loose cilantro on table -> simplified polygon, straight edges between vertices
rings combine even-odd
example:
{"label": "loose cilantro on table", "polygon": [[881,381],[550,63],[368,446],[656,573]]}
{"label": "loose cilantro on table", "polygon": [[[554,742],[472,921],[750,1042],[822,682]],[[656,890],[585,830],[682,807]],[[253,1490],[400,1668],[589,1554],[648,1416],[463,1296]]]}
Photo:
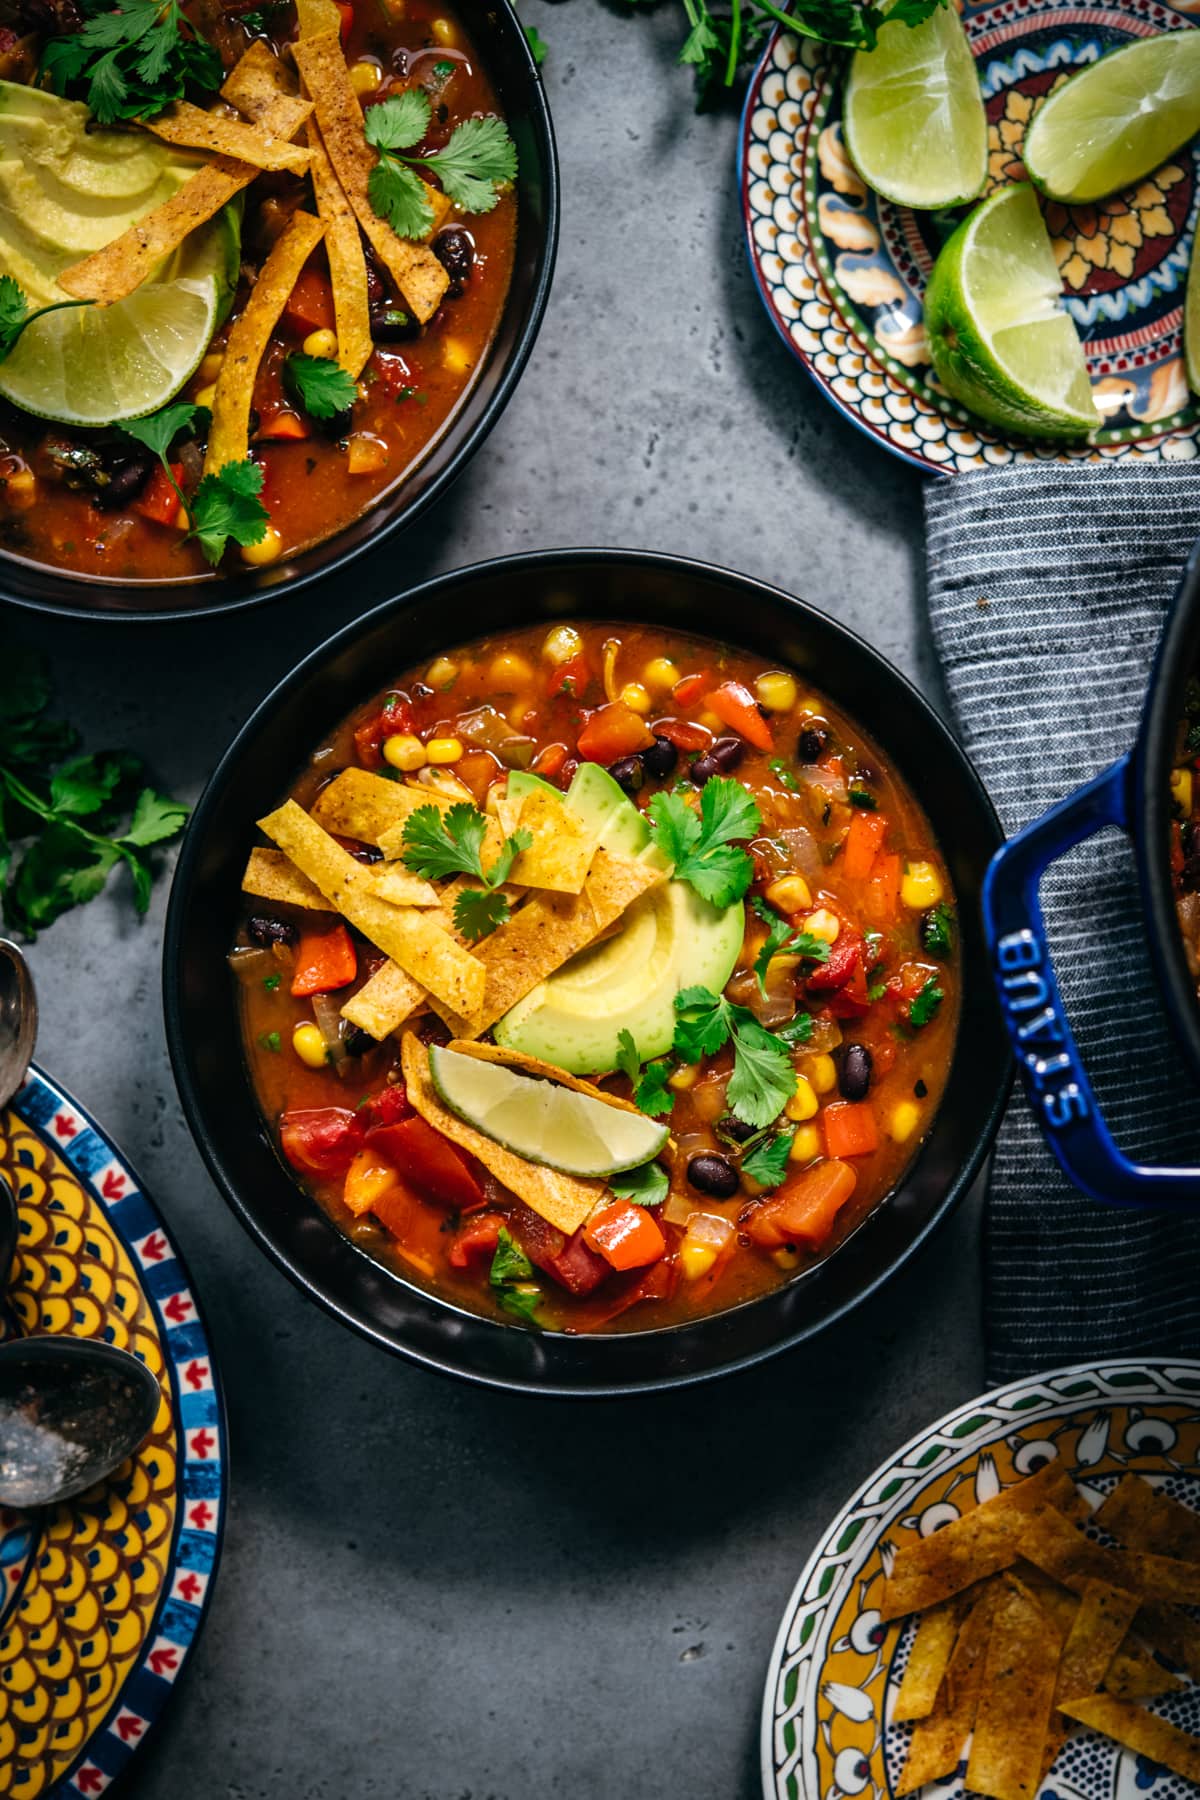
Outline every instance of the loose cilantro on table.
{"label": "loose cilantro on table", "polygon": [[543,1297],[541,1291],[531,1279],[533,1270],[529,1259],[505,1227],[501,1226],[488,1280],[500,1307],[527,1322],[536,1323],[535,1315]]}
{"label": "loose cilantro on table", "polygon": [[454,923],[464,938],[472,943],[491,933],[511,915],[506,896],[497,891],[509,877],[516,856],[532,844],[532,834],[522,829],[505,838],[498,857],[486,874],[482,868],[481,853],[487,826],[485,815],[467,801],[451,806],[444,815],[433,805],[421,807],[408,817],[402,835],[404,865],[427,881],[462,874],[476,878],[483,886],[462,891],[454,903]]}
{"label": "loose cilantro on table", "polygon": [[194,89],[209,94],[220,87],[224,72],[218,51],[191,26],[177,0],[126,0],[114,10],[105,0],[81,0],[87,19],[80,31],[50,38],[42,53],[41,72],[56,93],[65,94],[75,83],[85,83],[87,105],[101,124],[153,116]]}
{"label": "loose cilantro on table", "polygon": [[922,915],[919,930],[922,946],[930,954],[942,960],[947,959],[953,952],[956,924],[954,910],[943,901]]}
{"label": "loose cilantro on table", "polygon": [[264,477],[262,468],[248,460],[226,463],[217,473],[204,476],[191,500],[185,504],[193,526],[187,536],[196,538],[207,560],[214,565],[219,561],[230,538],[240,545],[248,546],[261,543],[271,519],[260,498]]}
{"label": "loose cilantro on table", "polygon": [[697,1062],[705,1055],[714,1055],[732,1038],[735,1062],[725,1098],[731,1112],[745,1123],[760,1129],[772,1122],[795,1091],[795,1075],[786,1043],[759,1023],[748,1009],[737,1005],[701,985],[683,989],[676,997],[675,1051],[688,1062]]}
{"label": "loose cilantro on table", "polygon": [[56,302],[47,306],[31,310],[27,296],[13,277],[4,274],[0,279],[0,362],[4,361],[15,347],[23,331],[37,319],[58,310],[95,304],[90,300],[73,300]]}
{"label": "loose cilantro on table", "polygon": [[909,1013],[909,1022],[913,1027],[918,1029],[928,1024],[936,1013],[944,998],[944,993],[934,977],[929,977],[910,1004]]}
{"label": "loose cilantro on table", "polygon": [[754,968],[761,992],[766,993],[766,975],[770,963],[775,956],[781,954],[793,954],[816,963],[823,963],[829,960],[830,946],[826,941],[807,931],[794,931],[789,922],[778,914],[757,895],[752,902],[753,909],[768,926],[768,935],[755,959]]}
{"label": "loose cilantro on table", "polygon": [[331,420],[352,407],[357,397],[357,385],[353,377],[330,358],[312,356],[301,352],[293,352],[283,362],[283,376],[285,385],[300,405],[311,417],[321,420]]}
{"label": "loose cilantro on table", "polygon": [[634,1039],[628,1029],[622,1029],[618,1035],[617,1069],[628,1077],[634,1089],[634,1103],[651,1117],[671,1112],[674,1102],[674,1097],[667,1085],[672,1068],[667,1060],[650,1061],[643,1067]]}
{"label": "loose cilantro on table", "polygon": [[787,1130],[765,1140],[742,1160],[741,1171],[765,1189],[776,1188],[781,1184],[785,1176],[795,1131]]}
{"label": "loose cilantro on table", "polygon": [[658,1161],[652,1161],[611,1177],[608,1184],[615,1196],[628,1199],[638,1206],[657,1207],[666,1199],[669,1189],[669,1180],[666,1172]]}
{"label": "loose cilantro on table", "polygon": [[527,25],[523,29],[535,63],[539,68],[544,61],[548,52],[548,47],[535,26]]}
{"label": "loose cilantro on table", "polygon": [[137,911],[147,911],[154,873],[151,849],[179,834],[189,810],[146,784],[140,759],[124,751],[68,756],[78,742],[77,732],[64,721],[44,717],[50,691],[44,662],[33,650],[7,643],[0,652],[0,878],[4,883],[4,917],[9,928],[31,939],[66,911],[97,896],[113,869],[123,862],[130,869]]}
{"label": "loose cilantro on table", "polygon": [[417,166],[436,174],[447,197],[463,212],[486,213],[496,205],[501,185],[516,178],[517,153],[504,121],[494,116],[467,119],[457,126],[444,147],[424,155],[413,154],[413,147],[424,139],[430,128],[431,108],[428,96],[415,87],[369,108],[363,125],[368,143],[379,152],[379,160],[368,177],[368,194],[376,214],[387,220],[398,236],[412,239],[425,237],[433,228],[434,216]]}
{"label": "loose cilantro on table", "polygon": [[718,907],[726,907],[744,896],[755,873],[752,857],[732,840],[753,838],[761,831],[761,816],[756,805],[740,782],[726,777],[713,777],[702,787],[699,816],[680,793],[661,791],[653,796],[647,809],[659,847],[674,864],[674,878],[689,882],[703,898]]}

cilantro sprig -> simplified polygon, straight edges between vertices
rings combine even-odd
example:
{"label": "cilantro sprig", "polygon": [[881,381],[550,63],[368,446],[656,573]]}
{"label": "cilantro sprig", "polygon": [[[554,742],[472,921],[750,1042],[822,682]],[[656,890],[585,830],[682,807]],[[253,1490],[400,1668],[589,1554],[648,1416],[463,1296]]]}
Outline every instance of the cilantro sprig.
{"label": "cilantro sprig", "polygon": [[781,1184],[786,1173],[795,1130],[788,1129],[764,1140],[748,1155],[743,1158],[740,1171],[765,1189],[773,1189]]}
{"label": "cilantro sprig", "polygon": [[368,178],[368,193],[374,210],[401,238],[422,239],[433,229],[434,215],[417,168],[423,168],[436,175],[446,196],[463,212],[486,213],[497,204],[500,186],[515,179],[518,167],[515,147],[504,122],[495,116],[468,119],[458,125],[443,148],[420,156],[413,149],[428,134],[432,110],[428,96],[415,87],[369,108],[363,121],[367,141],[380,155]]}
{"label": "cilantro sprig", "polygon": [[80,31],[50,38],[42,53],[41,72],[56,93],[64,94],[77,83],[84,83],[86,101],[96,119],[103,124],[152,116],[193,90],[208,94],[220,87],[224,72],[218,51],[190,24],[177,0],[125,0],[115,9],[104,0],[82,0],[82,11],[88,16]]}
{"label": "cilantro sprig", "polygon": [[942,901],[922,915],[919,927],[919,933],[923,949],[940,960],[946,960],[952,955],[955,940],[956,922],[954,908]]}
{"label": "cilantro sprig", "polygon": [[653,1207],[661,1205],[666,1198],[669,1190],[669,1177],[658,1161],[652,1161],[611,1177],[608,1185],[616,1196],[628,1199],[638,1206]]}
{"label": "cilantro sprig", "polygon": [[351,409],[357,397],[357,384],[352,376],[333,359],[294,352],[283,362],[283,377],[285,385],[299,404],[311,417],[321,420],[329,420]]}
{"label": "cilantro sprig", "polygon": [[4,361],[15,347],[23,331],[36,320],[58,310],[95,304],[90,300],[72,300],[56,302],[41,308],[31,309],[28,298],[14,277],[3,275],[0,279],[0,362]]}
{"label": "cilantro sprig", "polygon": [[767,937],[755,959],[754,968],[761,992],[766,994],[766,976],[770,963],[777,954],[792,954],[819,964],[829,960],[830,946],[826,941],[807,931],[794,931],[791,925],[760,898],[756,896],[752,902],[753,911],[768,925]]}
{"label": "cilantro sprig", "polygon": [[453,913],[456,928],[470,943],[490,934],[511,916],[507,897],[498,891],[508,879],[517,855],[532,845],[532,834],[522,829],[506,837],[490,870],[485,874],[480,857],[488,823],[483,813],[466,801],[451,806],[444,815],[433,804],[416,809],[406,821],[402,835],[404,865],[424,879],[435,880],[460,874],[474,877],[482,886],[463,890],[455,901]]}
{"label": "cilantro sprig", "polygon": [[180,833],[189,809],[147,784],[140,759],[124,751],[74,754],[79,736],[67,722],[45,716],[51,691],[45,665],[39,654],[19,644],[0,647],[0,881],[4,881],[3,908],[7,927],[31,939],[68,910],[97,896],[113,870],[124,863],[131,875],[136,910],[147,911],[155,871],[151,851]]}
{"label": "cilantro sprig", "polygon": [[675,1050],[688,1062],[698,1062],[704,1055],[714,1055],[732,1039],[735,1063],[725,1096],[730,1111],[744,1123],[760,1129],[771,1124],[795,1091],[795,1075],[786,1041],[763,1026],[748,1009],[735,1004],[701,985],[683,989],[676,997]]}
{"label": "cilantro sprig", "polygon": [[489,1275],[489,1282],[498,1303],[504,1310],[528,1323],[536,1323],[536,1311],[543,1298],[540,1288],[532,1280],[533,1269],[530,1260],[505,1227],[501,1227]]}
{"label": "cilantro sprig", "polygon": [[944,992],[934,977],[929,977],[909,1005],[909,1022],[916,1029],[920,1029],[929,1023],[938,1011],[944,999]]}
{"label": "cilantro sprig", "polygon": [[652,1117],[668,1114],[673,1108],[674,1096],[667,1085],[671,1071],[671,1064],[665,1059],[648,1061],[643,1068],[636,1044],[630,1031],[623,1028],[618,1035],[617,1068],[632,1082],[634,1103],[643,1112]]}
{"label": "cilantro sprig", "polygon": [[674,879],[688,881],[703,898],[715,906],[724,908],[743,897],[755,873],[752,857],[733,840],[749,840],[761,831],[761,816],[757,806],[740,782],[726,777],[712,777],[702,788],[699,816],[679,792],[661,791],[653,796],[647,808],[659,847],[674,864]]}
{"label": "cilantro sprig", "polygon": [[202,416],[207,417],[207,410],[187,402],[176,402],[145,418],[124,422],[118,429],[150,450],[157,458],[189,519],[191,527],[182,542],[195,537],[210,565],[218,563],[231,537],[238,545],[249,546],[262,542],[271,518],[260,497],[264,480],[263,469],[248,459],[225,464],[218,472],[204,476],[190,501],[179,487],[169,461],[169,450],[174,440]]}

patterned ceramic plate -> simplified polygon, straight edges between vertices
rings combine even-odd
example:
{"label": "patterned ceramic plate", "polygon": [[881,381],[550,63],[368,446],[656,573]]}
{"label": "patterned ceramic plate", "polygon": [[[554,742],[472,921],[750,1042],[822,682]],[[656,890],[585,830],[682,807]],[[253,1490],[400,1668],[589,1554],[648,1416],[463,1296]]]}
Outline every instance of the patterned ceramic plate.
{"label": "patterned ceramic plate", "polygon": [[[909,1623],[881,1626],[877,1601],[897,1549],[946,1523],[1058,1456],[1097,1504],[1129,1470],[1144,1475],[1174,1497],[1200,1511],[1200,1363],[1113,1362],[1059,1371],[973,1400],[906,1445],[874,1474],[837,1518],[810,1560],[790,1600],[775,1644],[764,1697],[761,1751],[765,1800],[887,1800],[900,1774],[912,1725],[891,1722],[894,1699],[916,1628]],[[1041,1800],[1182,1800],[1195,1793],[1189,1784],[1089,1731],[1070,1738],[1041,1788]],[[1187,1730],[1200,1731],[1200,1689],[1189,1687],[1152,1705]],[[925,1790],[940,1800],[962,1800],[965,1760],[954,1776]]]}
{"label": "patterned ceramic plate", "polygon": [[[1188,394],[1182,356],[1182,307],[1188,260],[1200,210],[1200,139],[1136,188],[1089,208],[1044,205],[1069,308],[1085,341],[1096,400],[1106,424],[1090,446],[1043,447],[993,434],[944,395],[931,375],[921,300],[939,246],[965,212],[924,213],[893,206],[867,191],[844,150],[840,110],[842,55],[778,28],[752,81],[742,122],[739,173],[751,266],[771,318],[823,391],[849,418],[888,449],[923,468],[947,473],[1032,459],[1191,460],[1200,455],[1200,402]],[[1085,6],[1068,0],[1002,0],[998,5],[967,2],[961,9],[983,83],[990,143],[988,191],[1022,176],[1021,142],[1035,105],[1078,67],[1125,41],[1200,23],[1200,0],[1117,0]]]}
{"label": "patterned ceramic plate", "polygon": [[96,1338],[133,1352],[158,1376],[163,1400],[149,1441],[109,1482],[54,1510],[27,1516],[0,1508],[0,1794],[11,1800],[101,1794],[122,1770],[165,1705],[200,1627],[220,1547],[225,1505],[226,1438],[219,1384],[185,1269],[138,1180],[96,1124],[60,1089],[35,1070],[9,1112],[0,1111],[0,1165],[18,1197],[21,1236],[9,1289],[0,1308],[0,1334],[64,1333]]}

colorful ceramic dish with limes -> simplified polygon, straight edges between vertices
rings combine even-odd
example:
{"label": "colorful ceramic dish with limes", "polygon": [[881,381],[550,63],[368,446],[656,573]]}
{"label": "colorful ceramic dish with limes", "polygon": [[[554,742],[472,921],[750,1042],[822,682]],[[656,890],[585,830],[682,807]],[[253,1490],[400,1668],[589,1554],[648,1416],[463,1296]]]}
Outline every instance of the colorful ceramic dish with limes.
{"label": "colorful ceramic dish with limes", "polygon": [[271,0],[266,5],[148,0],[4,0],[0,16],[0,547],[51,568],[113,579],[175,580],[264,566],[333,535],[406,477],[441,433],[482,367],[506,301],[516,229],[516,154],[473,40],[454,8],[426,0]]}
{"label": "colorful ceramic dish with limes", "polygon": [[260,1106],[284,1161],[361,1249],[443,1298],[509,1324],[574,1332],[655,1328],[735,1305],[783,1283],[830,1253],[896,1184],[931,1128],[951,1059],[959,1004],[958,927],[949,877],[925,815],[862,728],[788,671],[709,640],[619,623],[528,629],[468,644],[398,678],[315,748],[285,799],[264,816],[244,874],[245,912],[229,959],[239,985],[244,1049]]}

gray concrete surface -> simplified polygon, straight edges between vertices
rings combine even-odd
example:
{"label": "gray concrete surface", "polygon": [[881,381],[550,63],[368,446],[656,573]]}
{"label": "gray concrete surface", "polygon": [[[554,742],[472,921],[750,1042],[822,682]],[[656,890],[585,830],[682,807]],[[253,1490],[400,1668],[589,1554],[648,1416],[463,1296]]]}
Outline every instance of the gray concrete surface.
{"label": "gray concrete surface", "polygon": [[[781,1608],[820,1527],[886,1451],[982,1384],[975,1208],[962,1212],[919,1265],[867,1310],[811,1348],[709,1389],[612,1405],[548,1405],[469,1390],[383,1357],[306,1304],[255,1252],[212,1187],[180,1117],[163,1045],[158,989],[165,882],[144,925],[115,892],[58,923],[31,952],[44,1006],[41,1059],[109,1124],[145,1177],[190,1260],[214,1333],[231,1414],[234,1477],[225,1558],[206,1630],[168,1716],[137,1760],[128,1788],[143,1800],[667,1800],[747,1800],[758,1794],[757,1729],[763,1674]],[[172,788],[193,799],[231,734],[272,680],[373,595],[483,556],[556,544],[623,543],[692,553],[776,581],[848,621],[936,694],[921,612],[919,481],[835,417],[773,335],[747,274],[734,172],[735,114],[694,117],[688,75],[674,67],[682,10],[670,4],[640,15],[593,0],[524,3],[551,48],[546,70],[564,168],[563,243],[551,309],[522,387],[482,455],[436,511],[343,586],[233,623],[125,631],[13,618],[14,628],[49,651],[61,696],[91,742],[136,745]]]}

